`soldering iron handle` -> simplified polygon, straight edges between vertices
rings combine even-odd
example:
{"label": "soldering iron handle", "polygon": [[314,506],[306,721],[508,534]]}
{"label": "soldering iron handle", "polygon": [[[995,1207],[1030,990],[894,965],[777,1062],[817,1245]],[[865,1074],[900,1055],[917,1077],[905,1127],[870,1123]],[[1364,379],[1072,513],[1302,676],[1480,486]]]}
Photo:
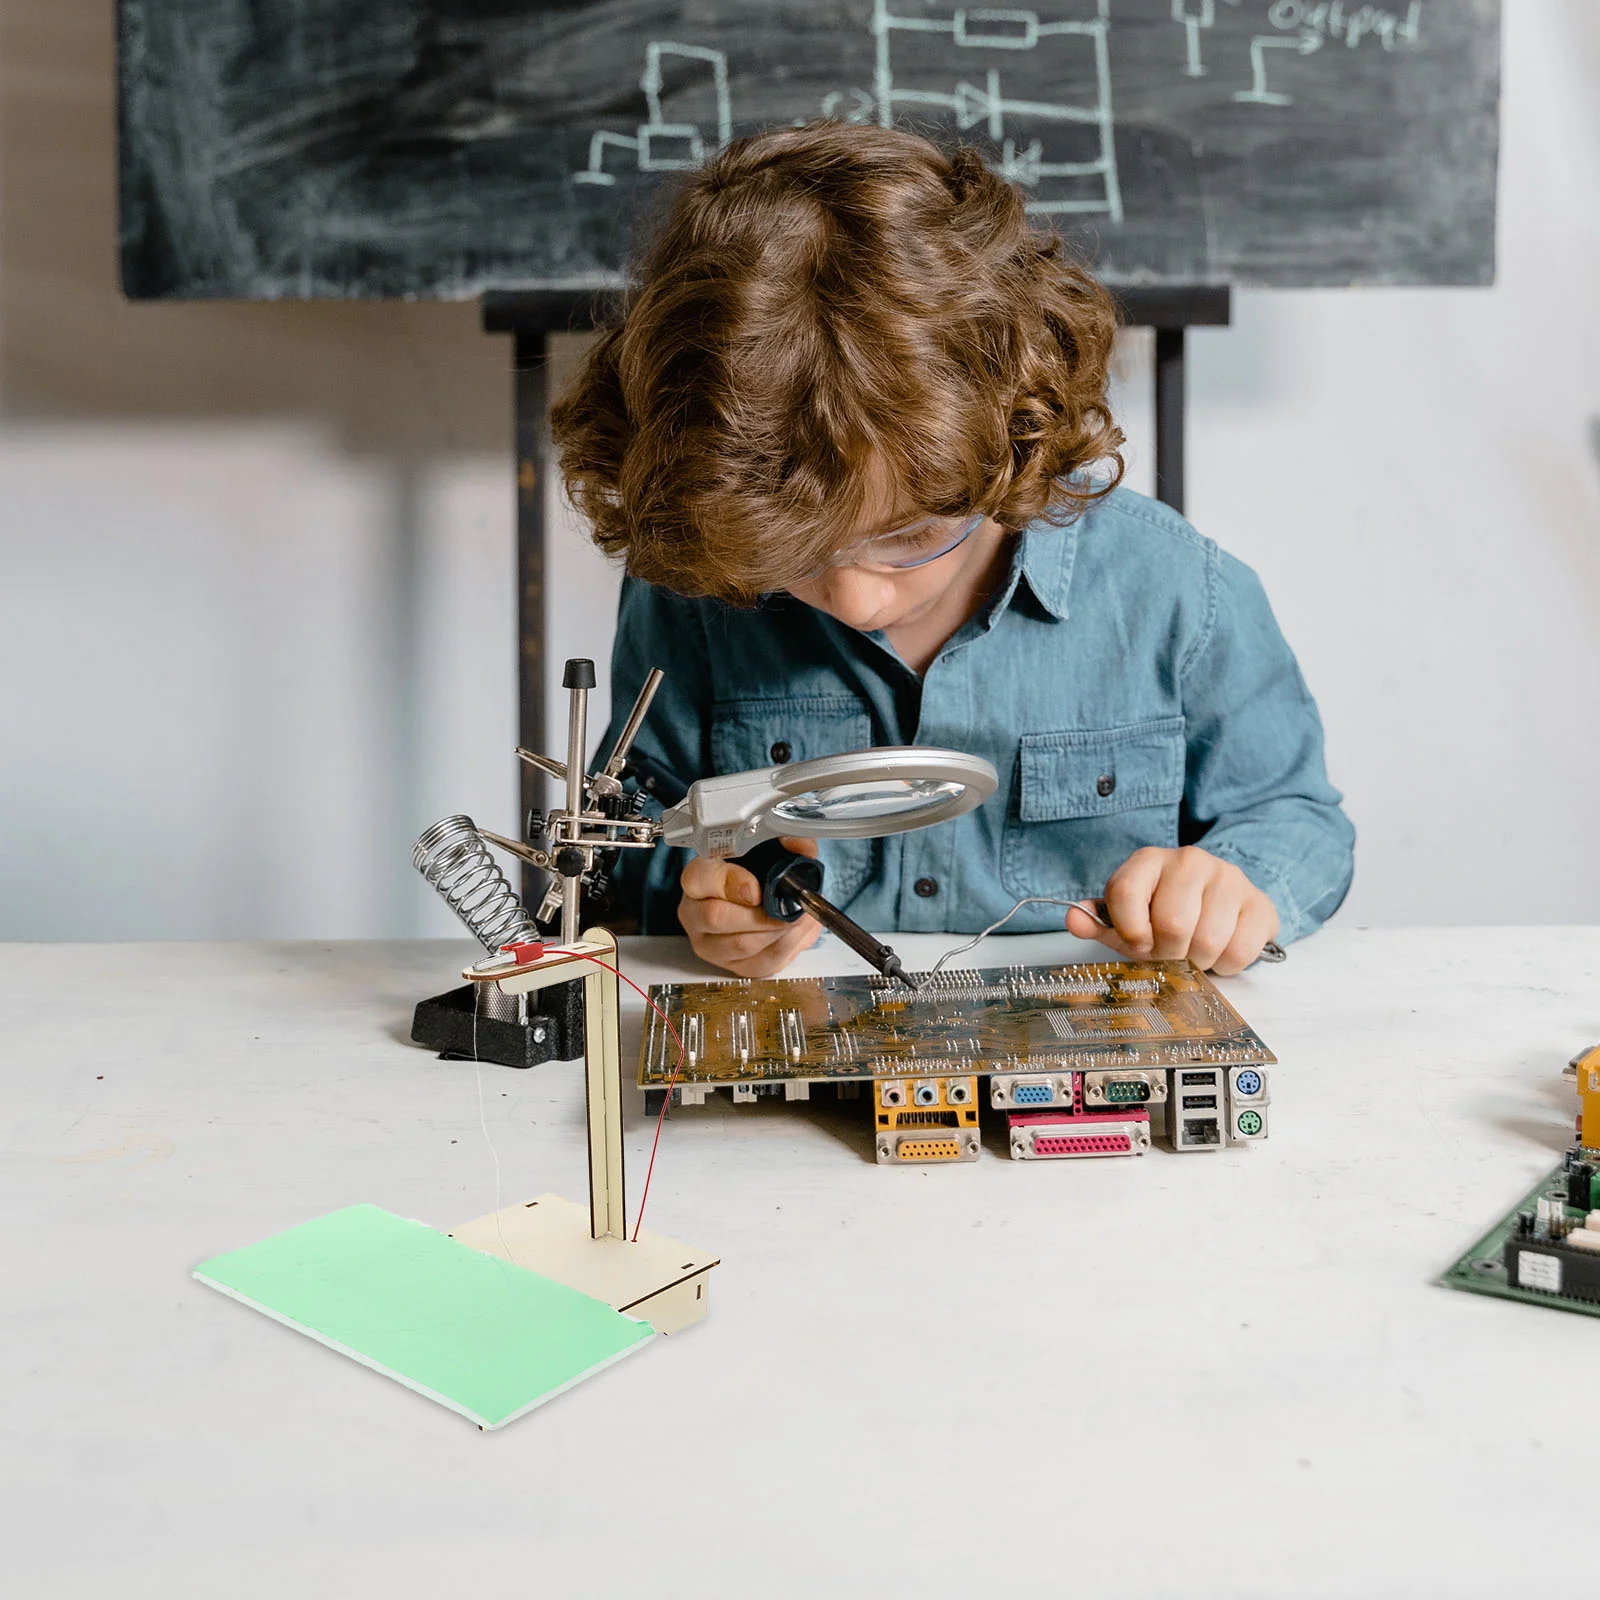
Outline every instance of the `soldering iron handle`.
{"label": "soldering iron handle", "polygon": [[791,922],[807,912],[880,973],[909,984],[898,955],[820,894],[825,869],[819,860],[796,853],[776,840],[767,840],[735,861],[754,875],[762,886],[764,910],[778,920]]}
{"label": "soldering iron handle", "polygon": [[848,947],[885,976],[900,979],[910,986],[910,980],[904,976],[901,960],[893,948],[881,942],[838,908],[818,894],[803,889],[796,891],[803,909],[815,917]]}
{"label": "soldering iron handle", "polygon": [[785,922],[795,922],[806,910],[799,896],[800,890],[820,895],[824,877],[823,864],[817,859],[792,851],[777,839],[763,842],[732,862],[751,873],[762,888],[763,906],[768,915]]}

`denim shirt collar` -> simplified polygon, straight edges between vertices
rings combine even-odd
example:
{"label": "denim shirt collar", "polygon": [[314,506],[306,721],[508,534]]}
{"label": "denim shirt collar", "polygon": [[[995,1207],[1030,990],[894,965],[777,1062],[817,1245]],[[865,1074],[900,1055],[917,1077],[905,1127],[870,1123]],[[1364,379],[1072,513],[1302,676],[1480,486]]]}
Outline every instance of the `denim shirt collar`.
{"label": "denim shirt collar", "polygon": [[1056,620],[1066,620],[1069,614],[1068,597],[1079,539],[1079,529],[1076,521],[1063,527],[1038,520],[1022,532],[1009,581],[992,614],[996,615],[1011,603],[1019,579],[1025,579],[1034,598]]}

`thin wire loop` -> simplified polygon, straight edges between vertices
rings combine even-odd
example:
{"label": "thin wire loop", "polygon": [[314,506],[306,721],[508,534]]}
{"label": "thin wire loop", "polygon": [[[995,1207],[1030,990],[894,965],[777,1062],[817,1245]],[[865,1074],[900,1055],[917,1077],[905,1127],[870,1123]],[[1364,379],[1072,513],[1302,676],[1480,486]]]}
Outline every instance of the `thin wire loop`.
{"label": "thin wire loop", "polygon": [[1025,906],[1032,904],[1049,904],[1063,907],[1084,909],[1081,901],[1042,896],[1030,896],[1020,900],[999,919],[967,942],[945,953],[912,987],[920,989],[931,983],[949,961],[973,949],[986,938],[998,930]]}

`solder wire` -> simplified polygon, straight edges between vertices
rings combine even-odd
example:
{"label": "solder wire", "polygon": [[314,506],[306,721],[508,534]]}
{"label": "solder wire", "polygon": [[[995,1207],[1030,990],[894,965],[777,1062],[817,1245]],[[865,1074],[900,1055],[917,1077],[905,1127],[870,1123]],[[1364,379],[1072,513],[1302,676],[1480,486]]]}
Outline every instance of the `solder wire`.
{"label": "solder wire", "polygon": [[1021,909],[1031,904],[1049,904],[1062,907],[1084,909],[1081,901],[1042,896],[1030,896],[1019,900],[1003,916],[965,943],[945,953],[912,987],[920,989],[931,983],[949,961],[971,950],[1003,926]]}

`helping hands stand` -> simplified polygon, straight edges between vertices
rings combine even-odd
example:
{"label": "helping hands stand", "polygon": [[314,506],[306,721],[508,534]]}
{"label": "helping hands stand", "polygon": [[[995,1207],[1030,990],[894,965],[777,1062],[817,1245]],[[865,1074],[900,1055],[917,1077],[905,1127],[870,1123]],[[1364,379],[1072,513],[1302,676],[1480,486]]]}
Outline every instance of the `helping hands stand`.
{"label": "helping hands stand", "polygon": [[590,1195],[586,1228],[583,1207],[556,1194],[545,1194],[449,1230],[457,1241],[553,1279],[648,1322],[662,1333],[673,1333],[705,1316],[710,1271],[719,1258],[640,1228],[627,1236],[617,943],[610,931],[595,928],[577,936],[581,880],[593,867],[596,847],[651,843],[651,829],[592,814],[586,788],[620,792],[618,773],[662,675],[653,673],[606,768],[586,781],[587,691],[594,683],[592,662],[568,662],[565,685],[570,691],[568,755],[564,765],[518,752],[563,779],[567,787],[567,809],[551,813],[547,827],[549,847],[538,864],[557,869],[548,904],[561,907],[561,944],[523,944],[466,969],[462,975],[472,984],[496,984],[503,993],[517,997],[580,977],[583,985],[584,1049]]}
{"label": "helping hands stand", "polygon": [[674,1333],[705,1315],[709,1273],[719,1258],[642,1229],[630,1240],[626,1230],[619,1008],[616,941],[608,931],[596,928],[568,946],[552,948],[512,967],[493,960],[465,970],[469,982],[498,982],[505,992],[522,995],[581,974],[584,988],[586,1090],[590,1192],[587,1223],[583,1207],[555,1194],[545,1194],[449,1230],[456,1240],[563,1283],[650,1323],[661,1333]]}

